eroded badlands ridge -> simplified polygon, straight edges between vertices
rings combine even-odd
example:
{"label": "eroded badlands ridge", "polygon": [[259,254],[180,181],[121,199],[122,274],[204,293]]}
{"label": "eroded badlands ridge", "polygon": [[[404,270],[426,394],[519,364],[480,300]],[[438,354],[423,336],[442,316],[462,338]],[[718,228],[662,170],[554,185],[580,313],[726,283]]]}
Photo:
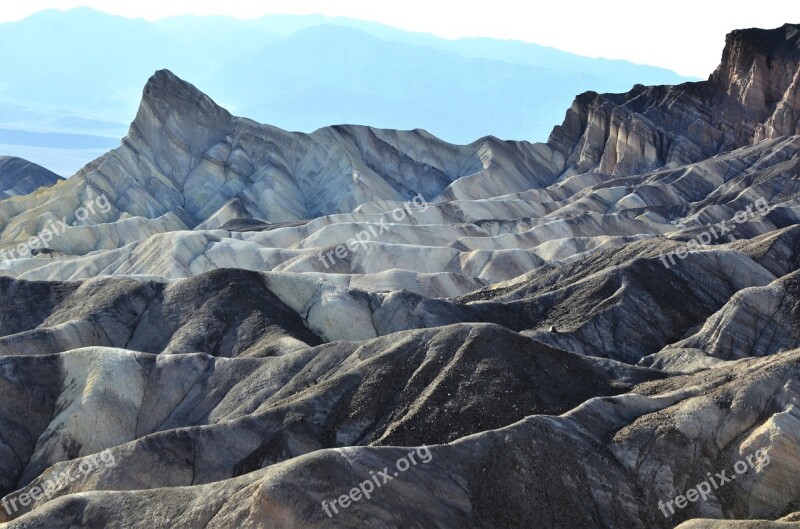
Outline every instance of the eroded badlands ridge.
{"label": "eroded badlands ridge", "polygon": [[[137,117],[123,143],[64,182],[0,202],[0,248],[22,244],[56,218],[68,225],[44,253],[1,263],[0,352],[0,483],[7,528],[128,527],[475,527],[629,528],[682,527],[780,527],[800,526],[800,416],[797,412],[800,344],[800,176],[800,27],[788,24],[775,30],[741,30],[729,34],[720,66],[707,81],[669,87],[637,87],[625,94],[581,94],[546,145],[484,138],[464,147],[447,144],[422,131],[390,131],[343,125],[300,135],[232,116],[196,88],[163,70],[148,81]],[[767,456],[699,501],[680,496],[712,476],[757,453]],[[351,491],[383,469],[394,469],[369,497],[353,501]],[[78,219],[78,208],[102,195],[112,207]],[[430,456],[403,470],[397,464],[425,446]]]}
{"label": "eroded badlands ridge", "polygon": [[0,198],[7,198],[13,196],[29,194],[42,187],[49,187],[64,179],[48,170],[38,165],[16,157],[0,156]]}

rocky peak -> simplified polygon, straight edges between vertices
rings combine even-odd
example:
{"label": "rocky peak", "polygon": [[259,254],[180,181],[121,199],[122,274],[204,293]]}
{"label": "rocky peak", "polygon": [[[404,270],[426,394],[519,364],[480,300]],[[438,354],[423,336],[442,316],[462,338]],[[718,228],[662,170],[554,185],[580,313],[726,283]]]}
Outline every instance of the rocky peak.
{"label": "rocky peak", "polygon": [[149,79],[144,87],[141,105],[161,111],[161,114],[181,114],[186,113],[193,117],[200,115],[208,115],[212,116],[221,114],[225,119],[230,119],[230,114],[224,109],[216,104],[212,99],[190,83],[180,78],[168,70],[164,69],[155,72]]}
{"label": "rocky peak", "polygon": [[769,110],[782,100],[795,79],[800,68],[800,25],[787,24],[779,28],[768,30],[753,28],[733,31],[727,35],[721,63],[709,79],[719,92],[734,99],[753,111]]}
{"label": "rocky peak", "polygon": [[193,151],[202,152],[219,141],[220,132],[225,130],[232,118],[231,114],[194,86],[178,77],[168,70],[159,70],[146,83],[137,116],[132,124],[129,138],[140,136],[151,146],[158,147],[165,139],[179,144]]}
{"label": "rocky peak", "polygon": [[567,159],[564,175],[586,172],[599,172],[619,175],[690,163],[766,139],[800,133],[800,25],[787,24],[772,30],[754,29],[737,30],[727,36],[721,63],[708,81],[661,87],[645,87],[638,85],[626,94],[599,94],[588,92],[577,97],[561,126],[555,128],[547,143]]}

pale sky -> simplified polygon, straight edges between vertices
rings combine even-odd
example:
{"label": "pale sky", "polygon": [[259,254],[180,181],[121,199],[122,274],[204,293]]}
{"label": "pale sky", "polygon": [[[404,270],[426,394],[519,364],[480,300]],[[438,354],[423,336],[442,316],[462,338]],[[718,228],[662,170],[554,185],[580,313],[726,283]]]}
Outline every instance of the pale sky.
{"label": "pale sky", "polygon": [[447,38],[478,36],[519,40],[550,46],[586,56],[619,59],[669,68],[681,74],[705,78],[717,66],[724,43],[724,35],[732,29],[748,27],[773,28],[787,22],[800,23],[800,3],[795,0],[733,0],[714,2],[702,0],[672,0],[656,4],[640,0],[551,0],[541,5],[523,0],[444,1],[426,0],[400,0],[393,2],[378,0],[223,0],[27,0],[23,2],[5,2],[0,11],[0,22],[17,20],[46,8],[66,9],[85,5],[109,13],[152,20],[180,14],[208,15],[212,14],[249,18],[278,13],[341,16],[379,22],[408,30],[432,33]]}

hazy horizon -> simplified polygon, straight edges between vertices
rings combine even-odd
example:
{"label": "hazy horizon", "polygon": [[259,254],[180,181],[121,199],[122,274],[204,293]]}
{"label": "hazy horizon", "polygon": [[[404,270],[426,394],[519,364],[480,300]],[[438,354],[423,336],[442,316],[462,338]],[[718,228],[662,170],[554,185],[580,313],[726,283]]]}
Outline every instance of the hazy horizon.
{"label": "hazy horizon", "polygon": [[768,2],[770,9],[753,10],[742,0],[728,2],[722,7],[685,0],[672,1],[669,9],[659,11],[657,25],[642,8],[640,3],[629,0],[619,2],[613,10],[603,4],[579,0],[541,6],[526,6],[507,0],[496,0],[490,7],[462,2],[432,2],[410,0],[401,7],[353,0],[343,0],[333,4],[320,0],[271,1],[253,4],[244,0],[230,0],[222,4],[208,0],[148,1],[131,3],[114,0],[32,0],[23,4],[7,4],[0,13],[0,22],[19,20],[46,9],[92,8],[107,13],[153,21],[177,15],[223,15],[247,20],[271,14],[318,15],[350,18],[389,25],[400,29],[432,34],[443,38],[480,37],[516,40],[550,47],[588,57],[625,60],[633,63],[667,68],[681,75],[706,78],[717,64],[724,41],[724,35],[733,30],[749,27],[774,28],[791,21],[786,18],[796,3],[783,0]]}
{"label": "hazy horizon", "polygon": [[490,38],[449,40],[427,33],[406,31],[387,24],[316,15],[270,15],[251,20],[211,17],[172,17],[153,22],[87,9],[47,10],[17,22],[0,24],[0,61],[4,66],[0,86],[0,152],[28,159],[66,176],[119,143],[134,118],[144,84],[156,70],[169,69],[233,113],[288,130],[308,133],[335,124],[356,124],[385,129],[423,129],[451,143],[466,144],[488,135],[508,140],[546,141],[553,127],[561,123],[575,96],[586,91],[626,92],[635,84],[675,84],[691,80],[666,69],[616,60],[594,59],[535,44]]}

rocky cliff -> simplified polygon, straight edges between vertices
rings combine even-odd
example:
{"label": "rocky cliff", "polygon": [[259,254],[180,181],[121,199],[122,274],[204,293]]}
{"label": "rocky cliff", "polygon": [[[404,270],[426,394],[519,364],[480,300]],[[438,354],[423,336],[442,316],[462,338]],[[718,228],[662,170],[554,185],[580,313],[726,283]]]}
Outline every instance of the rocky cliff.
{"label": "rocky cliff", "polygon": [[764,140],[800,133],[800,30],[797,25],[787,24],[775,30],[750,29],[734,31],[727,36],[721,63],[707,81],[670,86],[647,87],[638,85],[626,94],[606,94],[586,93],[577,97],[561,126],[555,128],[547,143],[567,159],[565,176],[590,171],[618,175],[689,164]]}

